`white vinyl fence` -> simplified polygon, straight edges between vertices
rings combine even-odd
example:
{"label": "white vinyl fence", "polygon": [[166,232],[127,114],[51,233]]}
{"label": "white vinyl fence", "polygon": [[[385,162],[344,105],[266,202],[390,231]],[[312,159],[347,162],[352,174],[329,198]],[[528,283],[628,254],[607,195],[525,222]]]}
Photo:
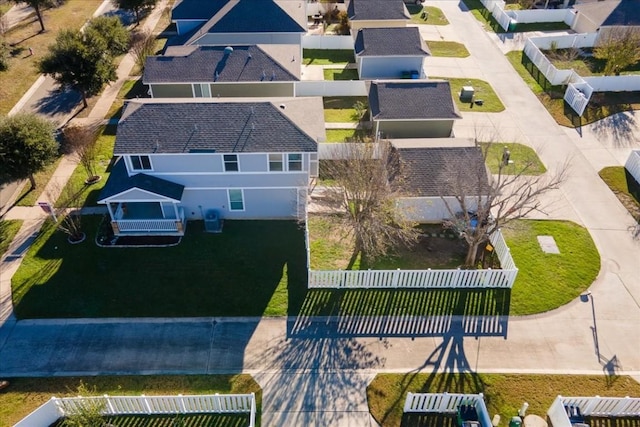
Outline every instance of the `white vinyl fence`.
{"label": "white vinyl fence", "polygon": [[255,395],[251,394],[200,395],[156,396],[108,396],[96,397],[52,398],[18,423],[13,427],[47,427],[59,419],[79,408],[88,401],[97,401],[104,402],[103,415],[139,415],[162,414],[211,414],[248,413],[250,418],[249,427],[255,427],[256,406]]}
{"label": "white vinyl fence", "polygon": [[460,405],[474,405],[478,415],[479,421],[482,427],[491,427],[491,420],[483,398],[483,394],[460,394],[438,393],[408,393],[404,406],[404,413],[433,413],[456,414]]}
{"label": "white vinyl fence", "polygon": [[[518,270],[512,258],[502,235],[499,230],[491,235],[490,240],[500,260],[502,269],[489,269],[467,270],[458,269],[438,270],[339,270],[308,270],[308,288],[368,289],[427,288],[511,288],[517,276]],[[309,246],[307,242],[307,251],[310,256]]]}
{"label": "white vinyl fence", "polygon": [[571,27],[574,24],[577,14],[573,11],[569,9],[561,9],[519,10],[520,11],[511,10],[505,11],[505,2],[502,0],[481,0],[483,5],[492,15],[503,29],[507,32],[510,24],[527,23],[536,23],[563,22]]}
{"label": "white vinyl fence", "polygon": [[565,408],[579,408],[580,413],[584,416],[605,417],[636,417],[640,416],[640,398],[635,398],[627,397],[621,398],[597,397],[567,397],[557,396],[547,412],[548,417],[554,427],[573,427]]}
{"label": "white vinyl fence", "polygon": [[506,3],[502,0],[481,0],[481,2],[485,8],[489,11],[496,20],[505,31],[508,30],[510,24],[512,19],[504,10]]}
{"label": "white vinyl fence", "polygon": [[305,49],[327,49],[350,50],[354,50],[354,40],[352,36],[348,35],[311,35],[307,34],[302,37],[302,47]]}
{"label": "white vinyl fence", "polygon": [[635,178],[636,182],[640,183],[640,150],[633,150],[630,154],[625,164],[625,169]]}
{"label": "white vinyl fence", "polygon": [[312,96],[366,96],[367,92],[364,80],[351,80],[349,81],[300,81],[295,83],[295,97]]}

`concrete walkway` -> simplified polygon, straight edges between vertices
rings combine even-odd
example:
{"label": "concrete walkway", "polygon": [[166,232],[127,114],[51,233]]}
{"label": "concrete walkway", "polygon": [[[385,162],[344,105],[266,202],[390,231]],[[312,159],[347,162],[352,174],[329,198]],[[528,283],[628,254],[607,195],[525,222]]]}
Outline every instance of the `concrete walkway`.
{"label": "concrete walkway", "polygon": [[[456,73],[489,81],[508,109],[501,114],[467,113],[454,129],[457,136],[499,135],[499,139],[520,142],[534,147],[550,171],[556,170],[568,159],[571,163],[569,180],[545,200],[553,200],[552,217],[572,219],[588,228],[602,256],[602,270],[591,288],[591,299],[577,300],[552,312],[526,317],[376,317],[232,319],[222,318],[186,319],[83,319],[7,322],[0,328],[0,376],[247,372],[252,374],[264,389],[263,425],[354,426],[375,425],[366,408],[366,386],[376,372],[490,372],[624,374],[640,376],[640,280],[640,248],[626,231],[632,219],[596,174],[601,165],[619,165],[630,148],[639,146],[636,139],[614,136],[599,124],[582,129],[581,133],[559,127],[507,62],[493,36],[486,33],[470,13],[460,10],[458,1],[428,2],[442,9],[454,28],[457,40],[465,43],[472,56],[462,64],[444,64]],[[4,259],[1,298],[10,302]],[[21,238],[28,242],[30,235],[26,227]]]}

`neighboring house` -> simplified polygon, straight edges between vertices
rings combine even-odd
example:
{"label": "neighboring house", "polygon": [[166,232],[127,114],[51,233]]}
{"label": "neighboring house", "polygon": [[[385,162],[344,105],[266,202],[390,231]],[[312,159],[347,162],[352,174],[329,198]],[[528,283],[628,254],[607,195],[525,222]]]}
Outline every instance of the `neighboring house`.
{"label": "neighboring house", "polygon": [[640,0],[608,0],[578,4],[574,5],[574,9],[577,13],[572,26],[573,30],[579,33],[592,33],[604,30],[611,27],[622,26],[640,26]]}
{"label": "neighboring house", "polygon": [[462,211],[462,207],[456,197],[464,198],[466,210],[476,210],[479,201],[489,192],[489,176],[481,149],[475,145],[473,139],[416,139],[390,140],[397,153],[400,164],[400,175],[391,183],[400,187],[401,192],[409,195],[398,200],[398,204],[406,219],[424,223],[439,223],[446,219],[452,218],[452,214]]}
{"label": "neighboring house", "polygon": [[230,0],[226,1],[214,0],[182,0],[175,5],[172,14],[172,21],[176,23],[176,28],[182,44],[189,45],[243,45],[266,44],[290,44],[301,45],[302,35],[306,33],[306,2],[299,0]]}
{"label": "neighboring house", "polygon": [[318,175],[317,140],[325,137],[322,98],[275,98],[269,101],[226,98],[222,99],[185,101],[144,99],[134,100],[126,105],[118,126],[113,156],[119,157],[99,198],[99,203],[107,205],[115,234],[183,234],[186,219],[201,219],[205,212],[215,209],[223,219],[280,219],[303,218],[306,212],[307,192],[311,179]]}
{"label": "neighboring house", "polygon": [[369,90],[369,102],[374,134],[380,138],[392,139],[401,138],[446,138],[452,135],[454,121],[461,118],[453,100],[449,83],[445,81],[372,81]]}
{"label": "neighboring house", "polygon": [[[168,48],[164,56],[149,56],[146,60],[142,82],[149,86],[149,93],[153,98],[238,97],[290,97],[295,95],[295,83],[300,78],[300,63],[299,48],[293,45],[267,45],[253,46],[177,46]],[[298,61],[291,61],[292,55]]]}
{"label": "neighboring house", "polygon": [[350,22],[352,34],[356,34],[359,29],[364,28],[397,27],[406,27],[407,22],[411,17],[403,1],[401,0],[350,0],[347,11]]}
{"label": "neighboring house", "polygon": [[407,27],[403,28],[361,28],[357,33],[354,47],[359,79],[386,79],[406,77],[419,78],[425,78],[423,63],[425,58],[431,54],[417,27]]}

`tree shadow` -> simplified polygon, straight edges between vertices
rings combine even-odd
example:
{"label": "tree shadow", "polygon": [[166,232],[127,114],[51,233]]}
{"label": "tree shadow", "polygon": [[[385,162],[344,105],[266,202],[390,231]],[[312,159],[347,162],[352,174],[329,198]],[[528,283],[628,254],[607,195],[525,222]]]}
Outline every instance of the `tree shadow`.
{"label": "tree shadow", "polygon": [[623,148],[635,145],[635,136],[634,132],[638,130],[636,121],[634,111],[630,111],[626,113],[619,113],[604,118],[596,122],[592,128],[600,141],[609,141],[617,148]]}
{"label": "tree shadow", "polygon": [[82,101],[80,94],[76,91],[70,88],[56,87],[56,88],[49,90],[46,95],[41,98],[36,102],[35,107],[38,113],[49,116],[64,115],[72,113]]}

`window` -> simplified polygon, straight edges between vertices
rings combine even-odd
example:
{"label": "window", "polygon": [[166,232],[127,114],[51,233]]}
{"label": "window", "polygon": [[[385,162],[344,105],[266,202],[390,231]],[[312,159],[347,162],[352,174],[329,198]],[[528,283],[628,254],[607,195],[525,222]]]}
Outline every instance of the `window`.
{"label": "window", "polygon": [[211,97],[211,93],[209,84],[195,84],[193,85],[194,95],[196,97]]}
{"label": "window", "polygon": [[234,211],[244,211],[243,191],[239,189],[228,189],[229,206],[229,210]]}
{"label": "window", "polygon": [[318,177],[319,173],[319,168],[318,157],[317,153],[310,153],[309,162],[309,175],[312,177]]}
{"label": "window", "polygon": [[142,156],[132,156],[130,157],[132,168],[132,170],[138,171],[139,170],[152,170],[152,168],[149,156],[144,155]]}
{"label": "window", "polygon": [[288,170],[291,171],[302,171],[302,154],[288,154]]}
{"label": "window", "polygon": [[278,153],[279,154],[270,154],[268,155],[269,167],[269,171],[283,171],[284,169],[283,158],[282,154]]}
{"label": "window", "polygon": [[238,156],[235,154],[230,154],[228,155],[223,155],[224,165],[224,169],[226,172],[233,171],[239,171]]}

